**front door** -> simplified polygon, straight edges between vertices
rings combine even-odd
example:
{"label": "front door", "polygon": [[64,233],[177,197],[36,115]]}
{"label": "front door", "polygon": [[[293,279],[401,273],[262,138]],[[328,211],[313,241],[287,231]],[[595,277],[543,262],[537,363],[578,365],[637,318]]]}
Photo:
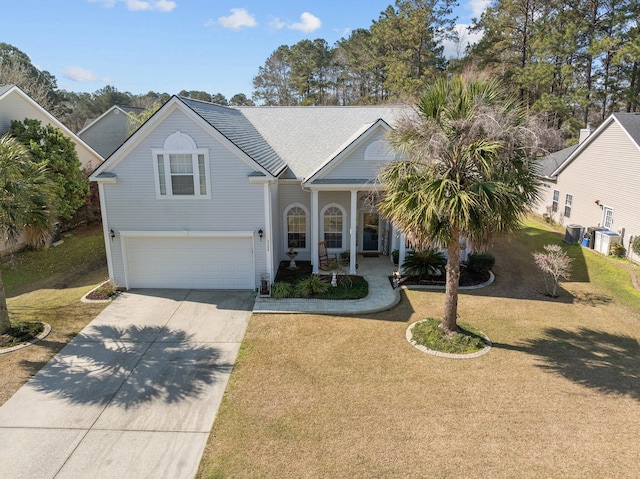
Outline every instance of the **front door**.
{"label": "front door", "polygon": [[379,226],[380,222],[379,213],[363,213],[363,238],[362,247],[363,251],[379,251],[380,229]]}

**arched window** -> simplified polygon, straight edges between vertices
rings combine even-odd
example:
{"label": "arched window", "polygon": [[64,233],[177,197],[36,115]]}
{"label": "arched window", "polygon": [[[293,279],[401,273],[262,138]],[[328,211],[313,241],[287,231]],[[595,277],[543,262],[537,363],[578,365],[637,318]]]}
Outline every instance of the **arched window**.
{"label": "arched window", "polygon": [[296,249],[307,249],[308,223],[308,211],[302,204],[292,204],[285,211],[285,222],[286,248],[294,247]]}
{"label": "arched window", "polygon": [[162,149],[152,149],[154,160],[154,168],[156,176],[156,192],[158,198],[210,198],[209,160],[208,149],[197,148],[196,144],[190,136],[181,132],[176,132],[168,137],[165,141]]}
{"label": "arched window", "polygon": [[330,204],[325,207],[322,212],[323,226],[323,240],[326,242],[327,248],[336,249],[342,249],[344,244],[345,222],[345,212],[343,208],[336,204]]}

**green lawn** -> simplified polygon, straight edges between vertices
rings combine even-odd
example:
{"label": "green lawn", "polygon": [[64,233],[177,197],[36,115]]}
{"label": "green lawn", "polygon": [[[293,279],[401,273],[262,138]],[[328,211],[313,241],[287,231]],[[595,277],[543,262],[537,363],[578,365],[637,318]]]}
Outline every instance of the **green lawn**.
{"label": "green lawn", "polygon": [[496,258],[496,283],[486,288],[461,294],[459,306],[460,320],[486,333],[494,344],[490,353],[472,360],[453,360],[431,356],[411,347],[404,337],[407,326],[415,321],[440,314],[444,300],[443,292],[403,291],[401,303],[391,311],[358,317],[303,315],[253,315],[200,467],[198,478],[418,478],[433,477],[544,478],[635,478],[640,465],[640,293],[629,287],[629,276],[605,258],[580,247],[567,247],[574,260],[574,279],[563,284],[559,299],[545,297],[544,283],[530,255],[549,242],[561,242],[563,236],[532,220],[513,240],[497,242],[492,250]]}
{"label": "green lawn", "polygon": [[52,326],[52,331],[46,339],[32,346],[0,356],[0,406],[4,402],[104,308],[106,304],[88,304],[79,302],[83,295],[108,278],[103,236],[101,227],[77,229],[72,236],[66,237],[61,245],[40,251],[18,253],[12,258],[5,258],[0,268],[8,299],[8,306],[11,321],[44,321]]}

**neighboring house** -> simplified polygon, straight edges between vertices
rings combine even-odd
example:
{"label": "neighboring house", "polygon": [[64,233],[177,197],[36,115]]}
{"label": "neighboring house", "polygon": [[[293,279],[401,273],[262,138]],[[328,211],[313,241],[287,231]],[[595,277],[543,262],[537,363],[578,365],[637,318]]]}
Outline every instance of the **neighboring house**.
{"label": "neighboring house", "polygon": [[114,105],[97,118],[87,123],[87,125],[76,134],[104,158],[108,158],[117,148],[121,146],[130,134],[129,119],[132,113],[135,114],[143,112],[145,108],[129,107]]}
{"label": "neighboring house", "polygon": [[632,253],[629,246],[634,237],[640,234],[640,113],[615,113],[608,118],[592,133],[577,145],[545,158],[542,193],[537,212],[546,215],[563,224],[580,226],[586,229],[598,227],[610,230],[619,235],[629,257],[637,261],[640,257]]}
{"label": "neighboring house", "polygon": [[[110,279],[122,288],[142,287],[255,289],[263,278],[272,283],[280,261],[287,260],[289,245],[294,244],[300,260],[310,260],[316,273],[318,269],[318,243],[325,240],[330,252],[354,251],[387,253],[397,248],[404,252],[404,244],[389,224],[380,217],[375,207],[376,178],[381,165],[396,158],[387,146],[386,135],[397,119],[408,110],[402,107],[224,107],[205,102],[174,96],[101,165],[90,178],[99,185]],[[349,273],[356,273],[356,255],[351,254]]]}
{"label": "neighboring house", "polygon": [[15,85],[0,85],[0,135],[4,134],[10,129],[11,123],[14,120],[22,122],[26,119],[35,119],[40,121],[44,125],[50,125],[60,129],[66,135],[75,143],[77,153],[83,168],[90,172],[92,171],[103,162],[104,158],[81,139],[63,124]]}

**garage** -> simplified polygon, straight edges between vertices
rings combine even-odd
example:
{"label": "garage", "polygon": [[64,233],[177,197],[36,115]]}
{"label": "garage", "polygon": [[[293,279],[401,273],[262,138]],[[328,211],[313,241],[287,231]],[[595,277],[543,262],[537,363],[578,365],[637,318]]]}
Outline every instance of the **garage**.
{"label": "garage", "polygon": [[191,232],[182,234],[174,232],[164,233],[156,232],[151,235],[123,233],[123,248],[127,288],[185,288],[208,289],[255,289],[255,282],[253,248],[253,236],[250,232],[243,235],[230,236],[229,234],[208,232]]}

